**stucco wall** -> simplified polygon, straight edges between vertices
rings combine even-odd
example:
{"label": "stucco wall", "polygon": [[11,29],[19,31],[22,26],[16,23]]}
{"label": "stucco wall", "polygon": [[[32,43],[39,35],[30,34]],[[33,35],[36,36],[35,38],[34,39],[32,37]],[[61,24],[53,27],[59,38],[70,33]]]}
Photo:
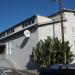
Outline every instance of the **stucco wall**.
{"label": "stucco wall", "polygon": [[45,25],[47,26],[42,26],[38,28],[38,36],[39,40],[42,40],[47,39],[47,36],[51,36],[53,39],[53,25]]}
{"label": "stucco wall", "polygon": [[[73,53],[74,55],[75,53],[75,16],[73,12],[72,13],[70,12],[65,12],[65,17],[67,18],[67,22],[65,22],[66,27],[65,40],[68,40],[70,44],[71,48],[71,50]],[[71,63],[75,63],[75,58],[74,61]]]}
{"label": "stucco wall", "polygon": [[38,25],[40,25],[44,23],[52,22],[52,19],[48,18],[49,17],[41,16],[37,15],[37,21]]}
{"label": "stucco wall", "polygon": [[[65,41],[69,41],[70,44],[69,45],[71,46],[71,50],[73,53],[74,55],[75,53],[75,24],[74,26],[75,22],[75,16],[73,12],[64,12],[64,19],[68,20],[63,22],[64,28],[64,39]],[[54,37],[53,36],[53,25],[49,25],[45,26],[39,27],[39,31],[38,35],[39,37],[39,41],[41,39],[45,39],[47,35],[48,36]],[[59,40],[61,40],[61,23],[57,23],[55,24],[54,25],[55,37],[58,37]],[[56,20],[54,21],[59,20],[59,15],[54,17],[51,19],[55,19]],[[72,63],[75,63],[75,57],[74,60]]]}
{"label": "stucco wall", "polygon": [[[27,68],[32,68],[32,69],[35,68],[36,65],[34,65],[35,62],[32,61],[32,59],[30,58],[30,56],[32,52],[32,47],[34,47],[37,44],[37,41],[38,41],[38,32],[37,29],[36,30],[31,30],[31,36],[29,38],[27,38],[24,36],[23,32],[19,34],[17,36],[15,35],[16,37],[13,38],[12,36],[9,40],[6,41],[5,43],[7,44],[7,43],[10,43],[11,42],[12,43],[12,50],[11,50],[11,53],[10,52],[5,54],[7,54],[7,58],[6,59],[8,59],[11,63],[14,64],[15,67],[16,69],[27,69]],[[7,48],[6,48],[6,51],[7,51]],[[21,34],[21,36],[19,36]],[[18,37],[16,38],[16,37]],[[31,61],[31,62],[30,61]],[[32,66],[31,66],[32,65]]]}
{"label": "stucco wall", "polygon": [[[42,39],[46,39],[48,35],[49,36],[52,37],[50,38],[57,37],[58,37],[59,40],[61,40],[61,24],[60,23],[56,23],[56,24],[52,24],[44,26],[39,27],[38,30],[38,36],[39,40]],[[52,26],[54,25],[54,27]]]}
{"label": "stucco wall", "polygon": [[[55,21],[60,21],[61,19],[60,20],[60,15],[59,14],[57,15],[51,17],[49,17]],[[66,17],[65,19],[65,14],[63,12],[63,18],[65,21]]]}
{"label": "stucco wall", "polygon": [[[65,41],[69,41],[70,44],[69,45],[71,46],[71,50],[74,55],[75,53],[75,16],[73,12],[64,12],[64,16],[66,20],[66,21],[63,22],[64,30],[64,39]],[[61,37],[61,23],[57,23],[56,25],[55,23],[55,36],[59,38],[60,41]],[[72,63],[75,63],[75,57],[74,60]],[[53,19],[56,19],[56,17],[53,17]],[[58,17],[59,17],[59,16],[58,15]]]}

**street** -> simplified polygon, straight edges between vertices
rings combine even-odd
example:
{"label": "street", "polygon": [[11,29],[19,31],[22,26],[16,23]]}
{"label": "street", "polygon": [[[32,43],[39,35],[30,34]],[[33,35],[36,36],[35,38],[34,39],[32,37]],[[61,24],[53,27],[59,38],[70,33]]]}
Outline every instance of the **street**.
{"label": "street", "polygon": [[28,75],[23,72],[19,70],[9,69],[11,68],[0,67],[0,75]]}

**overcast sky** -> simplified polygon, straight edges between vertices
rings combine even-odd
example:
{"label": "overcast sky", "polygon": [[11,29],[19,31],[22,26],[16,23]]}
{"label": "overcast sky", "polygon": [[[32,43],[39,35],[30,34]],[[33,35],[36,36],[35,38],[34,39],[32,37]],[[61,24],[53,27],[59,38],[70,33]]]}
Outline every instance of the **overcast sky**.
{"label": "overcast sky", "polygon": [[[52,0],[0,0],[0,32],[5,31],[3,30],[7,29],[12,26],[30,17],[37,14],[47,16],[59,10],[59,5],[58,1],[56,2],[52,2]],[[63,8],[74,9],[75,9],[75,0],[62,0],[63,2]]]}

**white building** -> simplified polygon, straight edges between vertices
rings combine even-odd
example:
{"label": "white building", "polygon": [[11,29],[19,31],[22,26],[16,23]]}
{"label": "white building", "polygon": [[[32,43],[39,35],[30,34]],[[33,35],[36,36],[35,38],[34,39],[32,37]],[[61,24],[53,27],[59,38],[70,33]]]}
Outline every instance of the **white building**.
{"label": "white building", "polygon": [[[34,64],[37,63],[33,61],[30,56],[32,52],[32,47],[35,47],[37,43],[41,38],[42,40],[47,38],[47,36],[51,36],[52,38],[54,37],[58,37],[60,41],[61,37],[61,28],[60,17],[59,12],[56,13],[47,17],[43,16],[36,15],[16,25],[8,29],[1,33],[0,34],[0,59],[4,59],[5,60],[0,60],[0,67],[8,67],[18,69],[35,69],[36,65]],[[64,37],[65,41],[69,41],[70,42],[70,46],[72,46],[71,49],[71,50],[75,55],[75,24],[74,26],[75,22],[75,12],[74,10],[70,10],[64,9],[63,11],[63,15],[64,21],[63,19],[64,29]],[[30,32],[30,36],[29,38],[25,37],[24,32],[25,30],[29,30]],[[71,63],[75,63],[75,59],[74,61]]]}

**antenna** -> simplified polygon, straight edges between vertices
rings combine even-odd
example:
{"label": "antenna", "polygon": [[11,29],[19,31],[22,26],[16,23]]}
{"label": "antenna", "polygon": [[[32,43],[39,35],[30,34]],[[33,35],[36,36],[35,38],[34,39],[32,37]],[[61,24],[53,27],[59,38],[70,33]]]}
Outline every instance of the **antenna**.
{"label": "antenna", "polygon": [[24,33],[25,37],[30,37],[30,31],[29,30],[25,30]]}

